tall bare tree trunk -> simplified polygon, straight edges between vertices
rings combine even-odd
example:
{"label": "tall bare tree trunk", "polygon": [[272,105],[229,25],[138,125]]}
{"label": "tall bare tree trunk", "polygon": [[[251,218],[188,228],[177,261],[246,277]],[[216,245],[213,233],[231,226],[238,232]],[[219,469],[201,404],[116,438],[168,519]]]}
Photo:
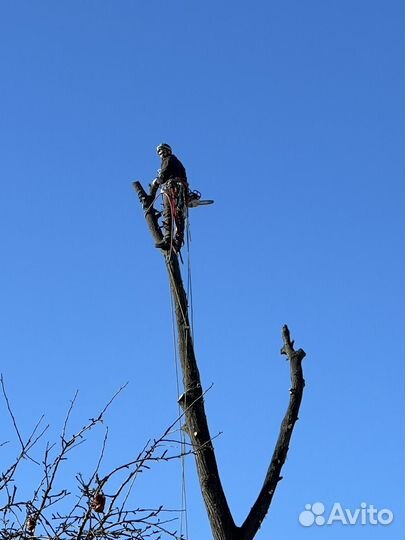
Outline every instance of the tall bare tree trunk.
{"label": "tall bare tree trunk", "polygon": [[[282,328],[283,346],[280,353],[287,355],[290,364],[291,384],[289,405],[281,426],[279,436],[260,492],[245,520],[240,527],[235,524],[227,502],[220,478],[216,459],[205,412],[203,392],[190,329],[187,295],[184,289],[178,257],[174,251],[170,253],[163,252],[171,289],[174,298],[178,336],[178,346],[183,378],[184,394],[178,399],[185,415],[186,429],[194,450],[200,485],[212,531],[214,540],[250,540],[254,538],[269,509],[276,487],[281,478],[280,473],[286,458],[293,429],[297,419],[305,383],[303,378],[302,363],[305,353],[302,349],[295,351],[287,325]],[[158,215],[153,207],[148,207],[149,202],[142,186],[139,182],[134,182],[134,188],[145,211],[145,217],[151,233],[156,243],[163,238],[157,220]]]}

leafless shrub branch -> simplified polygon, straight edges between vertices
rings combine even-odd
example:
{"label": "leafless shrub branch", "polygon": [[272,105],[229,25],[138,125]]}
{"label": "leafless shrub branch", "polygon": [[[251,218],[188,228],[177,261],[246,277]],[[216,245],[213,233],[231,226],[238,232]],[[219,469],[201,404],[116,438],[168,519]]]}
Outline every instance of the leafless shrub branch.
{"label": "leafless shrub branch", "polygon": [[[122,386],[113,396],[97,416],[89,419],[87,423],[73,435],[68,435],[69,424],[78,394],[71,401],[63,425],[59,441],[45,444],[40,463],[28,454],[43,437],[49,426],[43,427],[43,416],[38,422],[26,440],[23,436],[11,407],[2,375],[0,381],[4,399],[18,442],[19,450],[13,463],[0,474],[0,540],[86,540],[99,539],[103,540],[181,538],[174,529],[178,518],[173,516],[173,512],[180,514],[183,510],[171,510],[160,506],[154,509],[130,506],[132,489],[139,474],[151,468],[154,463],[173,461],[196,451],[190,445],[184,449],[174,434],[178,431],[176,426],[185,413],[175,420],[158,438],[148,440],[136,457],[102,474],[102,465],[107,446],[108,432],[106,427],[101,448],[92,472],[87,475],[79,472],[75,477],[75,489],[60,488],[62,467],[75,449],[86,441],[86,436],[93,427],[103,422],[107,410],[126,385]],[[19,487],[22,481],[17,472],[22,463],[29,459],[33,466],[42,469],[39,482],[28,499],[18,494],[27,492],[29,486],[23,484],[23,491]]]}

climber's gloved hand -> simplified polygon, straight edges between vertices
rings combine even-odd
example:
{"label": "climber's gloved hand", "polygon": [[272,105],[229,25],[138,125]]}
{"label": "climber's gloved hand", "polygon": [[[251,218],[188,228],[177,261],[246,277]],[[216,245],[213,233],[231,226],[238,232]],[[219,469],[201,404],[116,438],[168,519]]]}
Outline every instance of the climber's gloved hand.
{"label": "climber's gloved hand", "polygon": [[161,181],[159,177],[157,177],[152,181],[151,186],[151,190],[156,189],[157,189],[157,187],[161,185],[162,182]]}
{"label": "climber's gloved hand", "polygon": [[157,176],[150,184],[150,193],[146,195],[144,202],[144,207],[148,208],[148,207],[152,206],[156,196],[156,194],[160,185],[160,180]]}

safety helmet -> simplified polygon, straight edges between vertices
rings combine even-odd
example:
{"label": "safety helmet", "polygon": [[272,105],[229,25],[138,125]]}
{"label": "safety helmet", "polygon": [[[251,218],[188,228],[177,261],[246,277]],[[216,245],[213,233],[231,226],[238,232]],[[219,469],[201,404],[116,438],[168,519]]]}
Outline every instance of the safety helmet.
{"label": "safety helmet", "polygon": [[156,149],[157,154],[160,155],[161,151],[164,150],[168,153],[171,154],[172,154],[172,150],[170,146],[171,145],[169,145],[165,143],[162,143],[158,145]]}

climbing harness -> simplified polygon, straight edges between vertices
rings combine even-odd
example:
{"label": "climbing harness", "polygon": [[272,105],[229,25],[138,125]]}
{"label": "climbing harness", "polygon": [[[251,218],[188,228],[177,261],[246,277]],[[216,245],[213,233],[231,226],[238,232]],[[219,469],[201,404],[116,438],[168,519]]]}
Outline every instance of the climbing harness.
{"label": "climbing harness", "polygon": [[[205,200],[201,200],[201,193],[196,190],[190,190],[185,180],[181,178],[173,178],[161,186],[160,193],[164,200],[164,208],[163,212],[164,220],[162,224],[164,231],[164,237],[170,237],[170,248],[168,251],[169,258],[174,250],[179,255],[182,263],[184,262],[181,254],[181,249],[184,243],[184,233],[187,228],[186,235],[189,233],[188,209],[213,204],[214,201],[209,199]],[[160,211],[159,215],[163,214]]]}
{"label": "climbing harness", "polygon": [[187,207],[186,204],[186,192],[187,186],[185,180],[178,178],[174,178],[162,186],[162,192],[164,197],[166,197],[167,205],[170,213],[170,217],[164,212],[165,219],[170,221],[168,223],[164,221],[163,226],[167,229],[170,224],[170,230],[171,250],[173,247],[173,239],[175,242],[176,251],[179,252],[184,242],[184,227],[186,216]]}

